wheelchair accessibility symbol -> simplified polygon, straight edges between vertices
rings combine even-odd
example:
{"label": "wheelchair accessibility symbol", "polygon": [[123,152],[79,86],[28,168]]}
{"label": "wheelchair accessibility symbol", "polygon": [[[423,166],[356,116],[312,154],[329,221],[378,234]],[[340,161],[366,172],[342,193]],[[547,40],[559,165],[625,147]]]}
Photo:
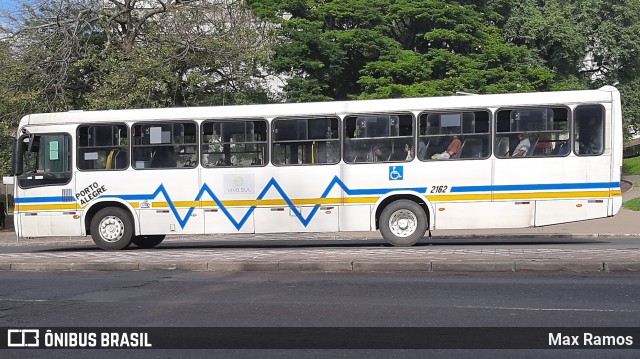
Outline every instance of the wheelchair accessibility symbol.
{"label": "wheelchair accessibility symbol", "polygon": [[403,180],[403,166],[390,166],[389,169],[389,180]]}

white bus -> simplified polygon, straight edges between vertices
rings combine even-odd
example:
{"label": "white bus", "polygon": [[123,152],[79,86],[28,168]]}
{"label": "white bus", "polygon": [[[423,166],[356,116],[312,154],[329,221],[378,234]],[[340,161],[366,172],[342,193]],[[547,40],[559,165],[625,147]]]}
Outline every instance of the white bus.
{"label": "white bus", "polygon": [[170,234],[379,231],[392,245],[409,246],[421,239],[429,229],[522,228],[612,216],[621,209],[622,119],[619,91],[609,86],[597,90],[334,102],[214,107],[145,109],[32,114],[20,121],[14,158],[15,185],[15,226],[18,237],[90,235],[99,247],[109,250],[123,249],[132,243],[143,248],[154,247]]}

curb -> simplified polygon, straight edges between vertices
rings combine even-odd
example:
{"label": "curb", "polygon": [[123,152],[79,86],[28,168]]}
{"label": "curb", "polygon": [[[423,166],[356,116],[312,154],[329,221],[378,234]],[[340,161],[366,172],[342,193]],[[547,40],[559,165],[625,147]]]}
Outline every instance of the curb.
{"label": "curb", "polygon": [[137,263],[129,262],[118,263],[100,262],[62,262],[58,263],[44,262],[32,262],[0,263],[0,271],[61,271],[66,272],[103,271],[184,271],[237,272],[270,271],[350,272],[573,272],[577,273],[596,272],[606,273],[623,272],[640,272],[640,261],[610,262],[587,260],[581,261],[439,261],[411,262],[342,261],[267,261],[187,262],[162,263],[144,262]]}
{"label": "curb", "polygon": [[[431,240],[451,239],[472,239],[476,238],[480,239],[491,238],[572,238],[613,238],[617,237],[626,238],[640,238],[640,233],[635,234],[623,233],[579,233],[575,234],[559,233],[530,234],[523,233],[519,234],[492,234],[436,235],[432,236]],[[91,240],[90,237],[80,239],[66,240],[47,239],[34,241],[24,240],[18,240],[4,241],[0,239],[0,247],[31,246],[56,246],[79,245],[86,245],[98,248]],[[326,239],[327,240],[343,241],[354,240],[374,240],[385,241],[381,238],[372,238],[350,237],[346,233],[345,237]],[[179,238],[181,239],[167,240],[164,244],[181,243],[193,243],[204,242],[204,240],[194,240]],[[272,241],[276,240],[285,242],[290,239],[251,239],[245,243]],[[429,244],[430,240],[426,237],[417,243],[424,244]],[[216,239],[205,240],[215,242]],[[219,243],[225,243],[222,239]],[[310,239],[307,241],[312,241],[316,239]],[[132,249],[137,249],[134,245]]]}

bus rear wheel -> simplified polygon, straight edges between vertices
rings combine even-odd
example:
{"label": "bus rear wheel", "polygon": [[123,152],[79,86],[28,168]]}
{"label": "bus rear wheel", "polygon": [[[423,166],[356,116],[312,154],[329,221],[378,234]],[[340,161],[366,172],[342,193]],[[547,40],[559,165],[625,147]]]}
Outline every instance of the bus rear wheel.
{"label": "bus rear wheel", "polygon": [[92,239],[97,246],[105,250],[120,250],[129,246],[133,237],[133,221],[128,212],[120,208],[114,207],[110,207],[99,210],[93,218],[90,225]]}
{"label": "bus rear wheel", "polygon": [[411,246],[423,238],[428,226],[428,221],[424,210],[415,202],[408,200],[399,200],[391,203],[382,211],[379,221],[379,225],[381,233],[384,239],[395,246]]}
{"label": "bus rear wheel", "polygon": [[158,245],[165,239],[166,235],[141,235],[137,236],[133,236],[132,243],[141,248],[145,249],[152,248]]}

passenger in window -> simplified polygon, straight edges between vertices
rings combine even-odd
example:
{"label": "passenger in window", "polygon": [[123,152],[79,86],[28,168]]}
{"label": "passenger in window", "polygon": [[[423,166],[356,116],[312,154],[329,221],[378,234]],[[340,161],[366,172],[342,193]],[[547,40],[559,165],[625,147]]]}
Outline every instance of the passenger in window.
{"label": "passenger in window", "polygon": [[452,141],[449,145],[446,151],[452,159],[457,159],[459,155],[462,145],[462,143],[458,136],[454,135]]}
{"label": "passenger in window", "polygon": [[384,153],[387,152],[381,147],[383,146],[376,146],[371,152],[371,153],[367,155],[367,162],[379,162],[386,161],[388,156]]}
{"label": "passenger in window", "polygon": [[432,156],[432,159],[457,159],[459,155],[462,145],[461,141],[456,134],[454,135],[452,140],[445,151],[441,153],[438,153]]}
{"label": "passenger in window", "polygon": [[413,148],[409,144],[405,144],[404,149],[406,156],[405,161],[411,161],[415,156],[415,152]]}
{"label": "passenger in window", "polygon": [[427,152],[427,146],[423,141],[419,141],[418,152],[418,158],[419,160],[423,160],[426,158]]}
{"label": "passenger in window", "polygon": [[557,155],[560,156],[564,156],[568,154],[569,152],[569,146],[568,141],[562,141],[564,142],[560,143],[557,149]]}
{"label": "passenger in window", "polygon": [[386,159],[385,151],[384,151],[382,147],[378,147],[373,150],[374,155],[374,161],[378,162],[379,161],[385,161]]}
{"label": "passenger in window", "polygon": [[526,133],[523,132],[518,135],[518,137],[520,141],[514,150],[512,157],[524,157],[527,153],[531,146],[531,144],[528,138]]}
{"label": "passenger in window", "polygon": [[602,149],[600,137],[591,132],[589,132],[584,140],[579,142],[579,154],[600,154]]}

